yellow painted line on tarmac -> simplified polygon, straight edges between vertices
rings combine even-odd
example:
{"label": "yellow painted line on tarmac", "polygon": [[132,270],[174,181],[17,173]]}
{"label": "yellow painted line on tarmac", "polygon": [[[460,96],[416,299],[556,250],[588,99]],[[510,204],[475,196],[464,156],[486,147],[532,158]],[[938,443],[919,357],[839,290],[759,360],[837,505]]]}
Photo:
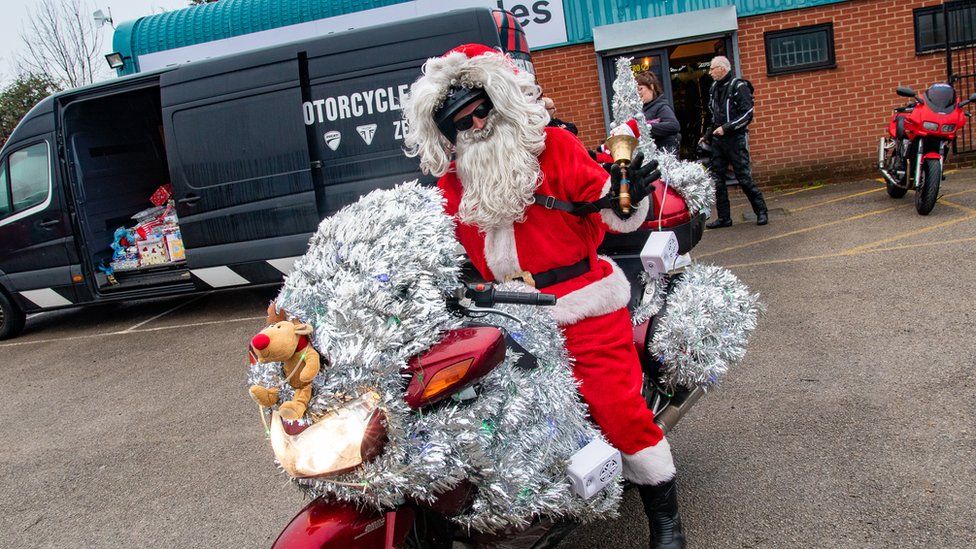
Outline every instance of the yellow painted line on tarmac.
{"label": "yellow painted line on tarmac", "polygon": [[[949,220],[933,225],[896,234],[890,237],[871,242],[847,249],[842,252],[853,253],[857,253],[872,248],[914,236],[924,234],[942,228],[953,225],[976,218],[976,210],[944,200],[939,202],[951,207],[957,207],[967,211],[969,215],[954,219]],[[974,191],[975,189],[954,193],[949,196],[956,196]]]}
{"label": "yellow painted line on tarmac", "polygon": [[884,190],[884,187],[883,187],[855,193],[817,203],[793,209],[789,210],[794,213],[818,207],[838,202],[877,192]]}
{"label": "yellow painted line on tarmac", "polygon": [[824,187],[826,185],[821,184],[812,186],[789,192],[773,196],[775,198],[779,198],[796,194],[813,190],[819,189]]}
{"label": "yellow painted line on tarmac", "polygon": [[776,235],[728,247],[710,252],[695,255],[696,258],[702,258],[759,244],[795,235],[817,230],[846,222],[853,221],[867,217],[880,214],[900,208],[905,207],[904,203],[899,205],[855,215],[810,227],[799,229]]}
{"label": "yellow painted line on tarmac", "polygon": [[942,228],[972,219],[976,218],[976,212],[962,217],[950,220],[934,225],[918,229],[897,234],[890,237],[847,249],[843,252],[852,253],[857,253],[872,248],[914,236],[924,234]]}
{"label": "yellow painted line on tarmac", "polygon": [[821,255],[761,261],[727,265],[723,267],[730,268],[737,268],[781,264],[805,261],[843,257],[849,257],[875,253],[934,246],[946,245],[970,242],[976,242],[976,237],[961,238],[942,241],[900,245],[888,247],[868,249],[856,252],[851,252],[845,251]]}
{"label": "yellow painted line on tarmac", "polygon": [[[802,229],[798,229],[793,231],[740,244],[701,254],[696,254],[695,258],[703,258],[779,239],[816,230],[851,221],[855,221],[869,216],[876,215],[911,205],[907,203],[900,203],[899,205],[855,215],[845,218]],[[970,193],[976,192],[974,188],[945,195],[939,199],[939,203],[944,203],[950,207],[967,208],[944,199]],[[886,243],[890,240],[886,239],[871,244],[876,245]],[[875,191],[868,191],[849,196],[849,197],[864,194]],[[907,237],[915,233],[904,233]]]}
{"label": "yellow painted line on tarmac", "polygon": [[0,344],[0,348],[28,345],[33,345],[41,343],[59,342],[75,340],[79,340],[120,335],[128,335],[167,330],[180,329],[211,325],[233,323],[247,321],[262,320],[266,319],[266,316],[258,316],[256,317],[250,317],[222,320],[201,322],[150,328],[119,330],[119,331],[75,336],[71,336],[47,339],[15,342]]}
{"label": "yellow painted line on tarmac", "polygon": [[950,201],[940,198],[937,204],[942,204],[970,213],[976,213],[976,209],[966,206]]}

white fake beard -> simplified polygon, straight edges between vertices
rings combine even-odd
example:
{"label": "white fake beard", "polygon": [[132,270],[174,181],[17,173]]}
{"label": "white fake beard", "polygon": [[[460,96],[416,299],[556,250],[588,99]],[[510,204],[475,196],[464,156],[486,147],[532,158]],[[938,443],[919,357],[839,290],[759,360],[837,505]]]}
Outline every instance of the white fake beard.
{"label": "white fake beard", "polygon": [[524,129],[493,112],[483,129],[458,133],[456,152],[456,165],[458,176],[463,188],[463,194],[459,209],[460,221],[485,231],[522,221],[527,207],[533,203],[533,195],[538,185],[539,171],[539,160],[529,149]]}

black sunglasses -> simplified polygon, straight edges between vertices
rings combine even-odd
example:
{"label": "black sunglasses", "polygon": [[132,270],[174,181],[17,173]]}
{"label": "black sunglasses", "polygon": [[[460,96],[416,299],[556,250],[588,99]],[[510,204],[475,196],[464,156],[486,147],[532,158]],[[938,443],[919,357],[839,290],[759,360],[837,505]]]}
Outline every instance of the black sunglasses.
{"label": "black sunglasses", "polygon": [[492,102],[488,99],[485,99],[482,103],[477,106],[472,112],[453,122],[457,131],[465,131],[471,129],[473,126],[475,117],[483,119],[490,113],[493,108]]}

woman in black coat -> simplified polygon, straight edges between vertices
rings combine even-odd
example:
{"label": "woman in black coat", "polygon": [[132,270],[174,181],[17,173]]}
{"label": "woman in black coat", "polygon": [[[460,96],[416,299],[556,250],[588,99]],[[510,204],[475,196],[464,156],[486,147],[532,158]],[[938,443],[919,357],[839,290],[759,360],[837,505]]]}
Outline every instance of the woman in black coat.
{"label": "woman in black coat", "polygon": [[648,124],[651,129],[652,138],[658,148],[676,154],[681,143],[680,126],[673,110],[663,92],[662,86],[655,75],[649,71],[643,71],[636,74],[637,89],[643,104],[643,111]]}

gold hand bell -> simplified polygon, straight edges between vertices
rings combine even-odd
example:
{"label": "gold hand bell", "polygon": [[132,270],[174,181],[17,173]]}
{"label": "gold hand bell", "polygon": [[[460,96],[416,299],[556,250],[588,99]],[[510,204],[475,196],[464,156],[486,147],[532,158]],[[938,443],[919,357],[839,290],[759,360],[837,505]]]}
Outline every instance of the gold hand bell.
{"label": "gold hand bell", "polygon": [[634,151],[638,145],[638,141],[635,137],[627,135],[616,135],[607,139],[604,145],[611,155],[614,163],[621,166],[621,179],[619,193],[619,200],[621,211],[625,214],[629,214],[631,205],[629,190],[629,181],[627,177],[627,169],[632,159]]}

